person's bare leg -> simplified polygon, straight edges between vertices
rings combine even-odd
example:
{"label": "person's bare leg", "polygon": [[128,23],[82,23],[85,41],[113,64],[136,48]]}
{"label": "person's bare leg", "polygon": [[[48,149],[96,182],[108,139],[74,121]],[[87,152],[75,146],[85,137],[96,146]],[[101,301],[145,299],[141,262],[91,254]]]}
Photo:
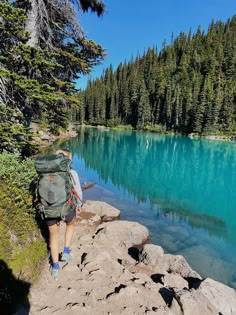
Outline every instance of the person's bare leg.
{"label": "person's bare leg", "polygon": [[75,223],[75,219],[73,219],[72,222],[66,224],[66,229],[64,243],[64,247],[70,247],[72,238],[73,236],[74,229]]}
{"label": "person's bare leg", "polygon": [[55,224],[54,225],[48,226],[49,230],[50,240],[50,251],[53,264],[59,261],[59,229],[60,229],[59,225]]}

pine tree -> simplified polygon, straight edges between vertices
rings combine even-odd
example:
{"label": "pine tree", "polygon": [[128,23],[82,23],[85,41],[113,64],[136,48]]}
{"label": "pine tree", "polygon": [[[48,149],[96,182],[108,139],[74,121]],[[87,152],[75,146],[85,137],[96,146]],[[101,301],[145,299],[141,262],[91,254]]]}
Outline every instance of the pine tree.
{"label": "pine tree", "polygon": [[150,118],[151,114],[149,100],[148,95],[145,84],[144,79],[141,79],[141,80],[138,92],[138,106],[137,125],[137,129],[142,129],[150,122]]}
{"label": "pine tree", "polygon": [[205,80],[200,92],[198,101],[197,106],[195,109],[194,116],[194,127],[193,131],[199,133],[201,133],[203,129],[203,127],[205,111],[207,104],[207,84],[206,80]]}
{"label": "pine tree", "polygon": [[[24,0],[9,1],[0,3],[0,36],[1,40],[0,51],[0,102],[6,106],[10,103],[18,111],[22,114],[21,121],[23,125],[28,125],[32,118],[45,121],[49,124],[52,130],[56,130],[59,126],[66,127],[71,115],[69,107],[73,110],[80,105],[74,81],[80,73],[88,73],[94,65],[100,63],[104,56],[104,51],[101,46],[86,38],[76,19],[76,12],[71,1],[60,2],[61,6],[56,5],[56,1],[50,2],[43,0],[39,2],[35,0],[28,1]],[[85,9],[90,8],[100,16],[103,6],[100,1],[89,1]]]}

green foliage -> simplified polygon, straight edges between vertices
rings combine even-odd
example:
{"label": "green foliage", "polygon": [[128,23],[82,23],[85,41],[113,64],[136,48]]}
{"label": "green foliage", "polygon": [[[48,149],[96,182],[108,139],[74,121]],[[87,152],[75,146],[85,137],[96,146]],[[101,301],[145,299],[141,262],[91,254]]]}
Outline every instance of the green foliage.
{"label": "green foliage", "polygon": [[34,152],[35,148],[30,144],[31,135],[28,128],[21,124],[23,117],[21,112],[15,110],[14,106],[10,104],[7,107],[4,103],[0,103],[0,152],[9,152],[22,151],[22,155],[27,155]]}
{"label": "green foliage", "polygon": [[[25,142],[16,142],[17,127],[23,133],[24,126],[29,126],[31,119],[42,120],[50,125],[51,131],[57,133],[57,129],[61,127],[65,128],[73,116],[72,112],[80,106],[74,80],[79,78],[79,74],[88,74],[95,65],[100,64],[105,55],[104,50],[100,45],[86,38],[76,19],[75,3],[66,2],[63,8],[61,2],[57,4],[49,1],[42,0],[41,3],[22,0],[0,2],[0,83],[2,95],[0,93],[0,106],[11,107],[14,115],[21,113],[21,119],[16,122],[8,116],[0,117],[0,131],[4,132],[0,152],[9,150],[7,146],[11,147],[10,152],[18,149],[24,150]],[[84,11],[90,9],[100,15],[104,12],[104,4],[100,1],[90,1],[84,3],[78,8]],[[34,9],[34,18],[41,26],[35,25],[31,30],[28,22]],[[37,38],[34,45],[29,41],[33,35]],[[44,15],[45,19],[42,19],[40,14]],[[43,13],[39,10],[44,9]]]}
{"label": "green foliage", "polygon": [[22,188],[24,189],[24,192],[28,192],[30,184],[36,174],[34,167],[34,161],[31,159],[26,159],[21,161],[19,154],[0,154],[0,177],[1,181],[10,181],[13,185],[17,185],[19,189]]}
{"label": "green foliage", "polygon": [[[18,148],[22,146],[26,143],[24,139],[24,135],[26,135],[26,128],[25,128],[21,125],[13,124],[9,122],[0,122],[0,152],[6,151],[10,152],[14,152]],[[18,137],[22,137],[23,141],[18,141]]]}
{"label": "green foliage", "polygon": [[35,175],[34,163],[32,159],[21,160],[18,154],[0,154],[0,215],[1,219],[0,228],[0,256],[13,270],[14,274],[20,275],[25,279],[35,279],[39,265],[46,256],[46,245],[41,238],[33,213],[32,206],[32,195],[30,191],[32,182]]}
{"label": "green foliage", "polygon": [[13,7],[11,3],[7,2],[1,2],[0,5],[0,15],[2,18],[2,20],[0,24],[0,29],[1,41],[3,45],[4,46],[0,49],[8,48],[12,46],[12,41],[17,41],[21,40],[22,41],[27,39],[27,34],[24,29],[24,24],[27,18],[25,14],[25,11],[21,9]]}
{"label": "green foliage", "polygon": [[[46,248],[44,240],[40,239],[38,239],[33,242],[29,244],[28,244],[19,250],[15,250],[10,263],[9,266],[14,272],[16,274],[20,274],[21,278],[25,280],[29,280],[33,282],[38,279],[38,278],[40,274],[40,268],[42,264],[45,259],[46,253]],[[21,267],[24,266],[24,268]]]}
{"label": "green foliage", "polygon": [[194,35],[189,32],[188,36],[182,33],[172,41],[171,45],[164,45],[159,54],[155,48],[150,48],[141,56],[137,56],[136,59],[119,65],[115,71],[110,66],[100,78],[89,82],[85,91],[81,92],[80,97],[84,107],[77,116],[80,122],[93,122],[93,125],[103,120],[105,125],[113,127],[119,124],[125,125],[130,124],[138,130],[151,130],[159,132],[171,131],[186,134],[194,132],[200,134],[208,134],[214,132],[232,133],[235,129],[236,123],[236,65],[235,61],[236,51],[236,38],[235,34],[236,16],[224,23],[219,21],[210,25],[207,33],[201,32],[200,27]]}
{"label": "green foliage", "polygon": [[118,125],[114,127],[111,129],[118,130],[131,130],[135,129],[131,126],[133,125]]}
{"label": "green foliage", "polygon": [[160,133],[166,133],[166,127],[160,124],[156,124],[152,125],[148,124],[150,125],[145,125],[143,129],[145,131]]}
{"label": "green foliage", "polygon": [[118,126],[120,123],[120,119],[118,118],[110,118],[112,119],[108,119],[106,123],[107,128],[108,127],[112,127],[110,128]]}

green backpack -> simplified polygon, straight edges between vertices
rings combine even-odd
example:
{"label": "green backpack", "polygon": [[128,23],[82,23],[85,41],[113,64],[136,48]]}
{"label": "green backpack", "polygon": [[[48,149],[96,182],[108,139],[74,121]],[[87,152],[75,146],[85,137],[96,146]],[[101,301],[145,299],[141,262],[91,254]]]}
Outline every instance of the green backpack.
{"label": "green backpack", "polygon": [[40,213],[43,218],[59,218],[65,219],[66,215],[76,208],[76,202],[74,194],[72,192],[73,184],[73,180],[70,172],[71,160],[67,157],[62,154],[53,154],[38,157],[35,162],[35,166],[38,176],[38,181],[36,187],[36,197],[37,207]]}

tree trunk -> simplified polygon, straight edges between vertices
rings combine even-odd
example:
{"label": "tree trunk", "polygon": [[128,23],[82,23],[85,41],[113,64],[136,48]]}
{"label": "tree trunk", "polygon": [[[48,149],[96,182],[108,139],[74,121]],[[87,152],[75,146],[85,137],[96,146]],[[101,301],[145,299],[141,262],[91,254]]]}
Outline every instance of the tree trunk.
{"label": "tree trunk", "polygon": [[[2,103],[6,104],[8,100],[8,91],[7,93],[8,87],[8,79],[4,77],[0,76],[0,103]],[[0,62],[0,69],[4,69],[4,68]]]}
{"label": "tree trunk", "polygon": [[31,9],[28,12],[28,18],[26,24],[26,31],[28,31],[30,35],[30,37],[28,41],[27,40],[27,45],[31,46],[32,47],[37,47],[39,42],[39,37],[38,12],[38,1],[36,0],[30,0],[31,5]]}

